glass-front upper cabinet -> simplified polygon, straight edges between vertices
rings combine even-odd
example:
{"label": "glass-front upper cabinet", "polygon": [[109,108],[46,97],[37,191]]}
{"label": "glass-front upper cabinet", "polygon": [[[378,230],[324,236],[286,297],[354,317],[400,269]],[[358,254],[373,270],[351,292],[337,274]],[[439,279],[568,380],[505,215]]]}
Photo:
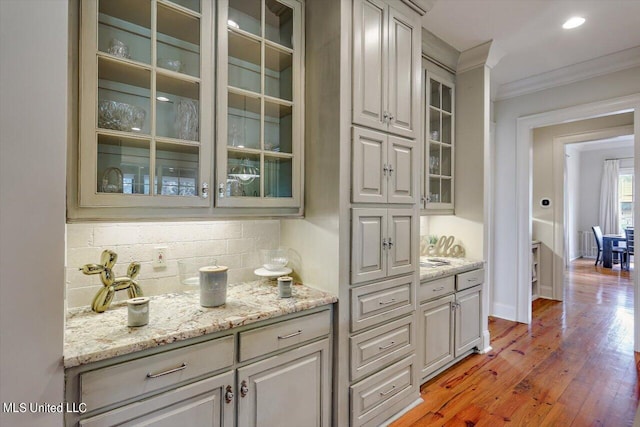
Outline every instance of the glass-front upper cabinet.
{"label": "glass-front upper cabinet", "polygon": [[213,49],[212,45],[213,17],[212,2],[196,0],[81,0],[80,67],[79,206],[164,207],[211,206],[210,190],[213,141]]}
{"label": "glass-front upper cabinet", "polygon": [[425,95],[426,103],[425,107],[424,164],[423,170],[424,180],[423,208],[430,210],[437,210],[443,212],[453,212],[454,206],[454,82],[436,75],[429,71],[425,71]]}
{"label": "glass-front upper cabinet", "polygon": [[218,2],[218,32],[217,173],[216,194],[218,206],[240,207],[299,207],[301,191],[301,152],[303,139],[302,120],[302,56],[303,48],[302,25],[302,5],[296,0],[223,0]]}

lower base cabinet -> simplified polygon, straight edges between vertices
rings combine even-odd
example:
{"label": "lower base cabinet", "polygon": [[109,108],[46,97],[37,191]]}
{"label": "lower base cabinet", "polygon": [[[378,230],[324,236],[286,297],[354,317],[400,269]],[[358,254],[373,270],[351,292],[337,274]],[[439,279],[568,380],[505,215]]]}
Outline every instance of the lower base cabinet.
{"label": "lower base cabinet", "polygon": [[[431,282],[421,283],[420,288],[421,293],[429,296],[422,299],[418,309],[419,357],[420,376],[424,380],[437,371],[451,364],[481,344],[482,336],[482,323],[481,319],[482,291],[481,281],[477,282],[474,286],[454,293],[453,282],[453,277]],[[450,293],[446,295],[436,294],[437,297],[430,298],[433,290]],[[475,276],[480,278],[484,273],[481,269]]]}
{"label": "lower base cabinet", "polygon": [[238,426],[251,427],[299,427],[303,426],[314,427],[329,427],[331,422],[330,401],[329,341],[325,340],[290,351],[282,355],[267,359],[238,369]]}
{"label": "lower base cabinet", "polygon": [[241,327],[226,336],[213,336],[208,340],[189,345],[168,346],[167,350],[144,356],[133,354],[119,358],[71,368],[66,371],[66,401],[77,406],[87,401],[87,414],[70,413],[65,415],[65,426],[70,427],[151,426],[164,427],[331,427],[331,310],[325,308],[308,314],[304,313],[286,316],[284,320],[258,323],[249,327]]}

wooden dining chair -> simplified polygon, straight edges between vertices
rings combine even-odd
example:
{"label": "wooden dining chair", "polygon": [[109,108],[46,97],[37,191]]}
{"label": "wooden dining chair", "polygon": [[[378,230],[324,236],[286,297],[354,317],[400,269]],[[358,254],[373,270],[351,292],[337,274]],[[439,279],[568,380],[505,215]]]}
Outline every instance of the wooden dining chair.
{"label": "wooden dining chair", "polygon": [[[602,265],[604,256],[603,255],[603,234],[599,226],[592,226],[592,230],[596,241],[597,249],[597,256],[595,264],[597,266],[600,262]],[[612,249],[612,256],[617,253],[620,258],[622,263],[624,264],[624,257],[626,249],[621,247],[614,246]]]}

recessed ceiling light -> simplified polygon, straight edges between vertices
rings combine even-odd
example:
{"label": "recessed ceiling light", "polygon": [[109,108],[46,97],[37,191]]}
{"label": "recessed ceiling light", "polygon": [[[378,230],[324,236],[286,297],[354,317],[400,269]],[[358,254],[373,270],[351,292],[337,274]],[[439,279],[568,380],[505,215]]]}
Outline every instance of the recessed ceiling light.
{"label": "recessed ceiling light", "polygon": [[230,19],[228,19],[228,26],[238,29],[241,27],[234,21]]}
{"label": "recessed ceiling light", "polygon": [[575,16],[570,18],[561,26],[565,29],[572,29],[580,26],[585,23],[585,18],[577,16]]}
{"label": "recessed ceiling light", "polygon": [[134,131],[139,131],[142,130],[138,127],[132,127],[131,130]]}
{"label": "recessed ceiling light", "polygon": [[162,96],[158,96],[156,99],[159,101],[163,102],[167,102],[171,100],[170,99],[166,97]]}

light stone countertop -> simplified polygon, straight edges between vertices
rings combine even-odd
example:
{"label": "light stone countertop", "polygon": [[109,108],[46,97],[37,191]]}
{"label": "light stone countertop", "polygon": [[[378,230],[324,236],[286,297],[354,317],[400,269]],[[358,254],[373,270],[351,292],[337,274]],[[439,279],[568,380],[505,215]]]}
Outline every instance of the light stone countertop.
{"label": "light stone countertop", "polygon": [[199,292],[196,290],[150,297],[149,325],[135,328],[127,326],[127,308],[125,303],[113,304],[105,313],[95,313],[88,307],[70,309],[66,317],[64,351],[64,367],[69,368],[208,334],[225,330],[292,313],[298,312],[337,302],[336,296],[299,284],[293,285],[293,298],[279,298],[277,285],[261,281],[228,285],[227,304],[221,307],[211,308],[201,307],[199,303]]}
{"label": "light stone countertop", "polygon": [[420,281],[429,280],[433,280],[442,277],[450,276],[459,273],[481,268],[484,266],[484,261],[465,258],[451,258],[428,256],[421,256],[420,259],[421,263],[430,260],[435,260],[446,261],[450,265],[446,265],[434,267],[426,267],[420,266]]}

